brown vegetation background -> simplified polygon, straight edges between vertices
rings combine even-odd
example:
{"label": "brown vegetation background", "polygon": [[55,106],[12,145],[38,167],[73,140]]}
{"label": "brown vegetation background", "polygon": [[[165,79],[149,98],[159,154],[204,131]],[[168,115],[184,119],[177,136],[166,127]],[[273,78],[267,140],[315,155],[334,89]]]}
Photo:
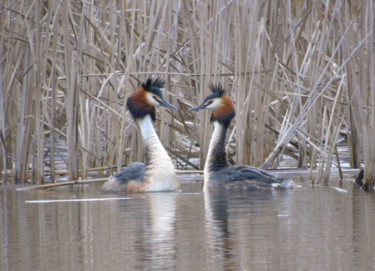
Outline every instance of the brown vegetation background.
{"label": "brown vegetation background", "polygon": [[[167,81],[164,97],[181,108],[179,113],[158,109],[156,126],[162,142],[175,161],[178,168],[194,167],[191,157],[200,157],[203,164],[212,130],[207,111],[194,115],[186,112],[190,107],[200,103],[209,91],[209,82],[222,83],[235,102],[237,116],[228,135],[228,152],[235,162],[271,168],[282,166],[285,157],[295,159],[294,167],[319,168],[321,178],[327,181],[331,167],[336,161],[338,139],[342,137],[349,147],[351,167],[359,167],[364,160],[366,181],[371,181],[375,176],[375,122],[373,0],[337,1],[282,0],[276,1],[221,0],[215,1],[149,1],[7,0],[2,0],[0,6],[0,169],[3,181],[13,174],[17,182],[23,183],[30,177],[34,183],[42,183],[47,173],[54,181],[56,165],[62,161],[68,170],[70,179],[87,178],[87,169],[95,167],[114,167],[118,169],[125,164],[143,160],[143,147],[139,132],[123,104],[141,81],[151,75],[158,76]],[[58,155],[64,152],[68,155],[60,159]]]}

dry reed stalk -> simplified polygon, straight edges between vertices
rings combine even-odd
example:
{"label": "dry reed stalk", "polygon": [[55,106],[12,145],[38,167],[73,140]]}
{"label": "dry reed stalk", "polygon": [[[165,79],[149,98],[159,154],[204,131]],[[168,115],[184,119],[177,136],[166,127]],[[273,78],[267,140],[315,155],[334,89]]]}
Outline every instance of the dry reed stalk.
{"label": "dry reed stalk", "polygon": [[37,184],[44,184],[44,137],[42,121],[41,122],[43,105],[42,98],[42,85],[41,81],[44,76],[43,66],[41,55],[41,24],[39,23],[41,20],[41,1],[35,1],[35,34],[34,43],[32,47],[35,50],[33,50],[35,77],[35,92],[36,90],[35,99],[35,123],[37,151],[36,155],[37,157],[37,163],[34,175],[33,182]]}
{"label": "dry reed stalk", "polygon": [[[375,177],[375,167],[373,162],[375,159],[375,144],[370,143],[375,136],[375,86],[374,77],[375,71],[373,66],[375,62],[373,58],[374,56],[373,52],[374,46],[373,34],[374,26],[374,6],[373,1],[369,0],[363,6],[364,12],[367,16],[366,15],[367,20],[364,24],[368,33],[370,33],[366,45],[366,54],[367,58],[366,62],[367,69],[362,72],[367,72],[366,77],[368,86],[367,91],[368,95],[367,96],[369,100],[368,105],[370,108],[369,121],[370,131],[369,129],[371,139],[367,142],[370,152],[369,157],[365,161],[365,168],[364,177],[365,181],[364,186],[365,190],[373,191],[374,187]],[[366,151],[366,145],[365,148]]]}
{"label": "dry reed stalk", "polygon": [[[74,181],[78,179],[78,155],[77,150],[78,124],[79,96],[80,87],[78,75],[80,71],[80,60],[81,56],[79,51],[74,49],[74,48],[70,42],[72,33],[70,33],[69,29],[75,30],[75,25],[72,24],[73,20],[72,7],[70,1],[64,1],[62,16],[63,37],[66,42],[64,44],[64,57],[66,80],[66,101],[67,123],[68,121],[67,130],[68,157],[69,179]],[[80,45],[74,44],[78,47]]]}
{"label": "dry reed stalk", "polygon": [[[0,68],[0,149],[2,154],[0,157],[0,180],[4,180],[0,183],[3,185],[7,185],[8,179],[8,173],[7,175],[8,167],[8,156],[6,146],[5,137],[3,133],[5,130],[6,125],[5,121],[4,102],[5,100],[3,96],[3,73],[1,67]],[[0,51],[2,47],[3,46],[0,46]],[[2,173],[2,172],[4,172],[4,177]],[[1,55],[1,50],[0,53]]]}
{"label": "dry reed stalk", "polygon": [[[332,166],[332,161],[334,152],[337,148],[336,144],[339,133],[343,120],[344,119],[339,117],[344,115],[344,107],[338,107],[338,101],[341,100],[342,90],[344,83],[345,76],[342,77],[338,86],[337,91],[334,102],[332,106],[330,118],[327,127],[327,132],[324,139],[325,143],[324,153],[325,153],[327,157],[327,161],[325,161],[325,165],[323,183],[327,185],[329,181],[330,173]],[[323,168],[324,164],[322,161],[321,167]]]}
{"label": "dry reed stalk", "polygon": [[[20,119],[18,123],[17,136],[17,140],[15,158],[15,172],[16,174],[15,179],[15,183],[18,184],[22,182],[25,183],[26,181],[26,171],[29,158],[27,154],[29,146],[30,137],[29,130],[29,122],[26,118],[26,107],[29,103],[28,104],[27,99],[26,92],[28,84],[28,73],[26,72],[23,76],[23,80],[22,87],[21,96],[19,100],[20,103],[18,115]],[[24,70],[28,67],[29,63],[29,51],[28,47],[25,47],[24,65],[23,63]],[[31,90],[29,93],[33,93]]]}
{"label": "dry reed stalk", "polygon": [[[7,159],[7,155],[6,144],[4,136],[2,132],[3,128],[1,131],[0,129],[0,141],[1,145],[2,155],[0,158],[0,180],[2,180],[1,185],[7,185],[8,183],[8,169],[7,171],[8,166]],[[0,115],[3,116],[4,116],[2,108],[2,105],[0,105]],[[2,103],[2,98],[0,102]]]}

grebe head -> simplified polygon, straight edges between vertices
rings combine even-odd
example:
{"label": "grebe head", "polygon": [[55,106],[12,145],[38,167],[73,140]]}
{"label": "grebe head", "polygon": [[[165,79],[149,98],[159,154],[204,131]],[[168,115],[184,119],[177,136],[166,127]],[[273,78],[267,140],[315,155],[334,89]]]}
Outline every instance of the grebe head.
{"label": "grebe head", "polygon": [[207,109],[212,111],[211,118],[211,122],[216,121],[223,123],[229,123],[235,116],[235,112],[233,103],[230,97],[226,94],[224,88],[219,84],[215,85],[211,83],[210,86],[211,94],[207,96],[201,104],[195,107],[190,109],[189,112],[193,111],[197,111],[203,109]]}
{"label": "grebe head", "polygon": [[146,81],[141,84],[135,93],[130,96],[127,101],[127,106],[134,119],[141,119],[147,115],[151,115],[152,120],[155,121],[155,106],[163,106],[167,108],[178,110],[175,106],[171,104],[164,100],[161,90],[164,86],[165,82],[158,78],[152,79],[154,78],[149,77]]}

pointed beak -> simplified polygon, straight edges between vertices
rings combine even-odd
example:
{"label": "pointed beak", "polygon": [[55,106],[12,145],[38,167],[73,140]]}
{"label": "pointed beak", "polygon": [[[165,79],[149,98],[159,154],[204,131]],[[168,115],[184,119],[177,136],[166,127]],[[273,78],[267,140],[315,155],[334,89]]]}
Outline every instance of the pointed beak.
{"label": "pointed beak", "polygon": [[178,110],[178,108],[164,100],[160,100],[162,101],[159,101],[159,105],[161,106],[165,106],[164,107],[176,110]]}
{"label": "pointed beak", "polygon": [[207,106],[203,103],[199,105],[190,109],[189,112],[196,111],[200,110],[205,108]]}

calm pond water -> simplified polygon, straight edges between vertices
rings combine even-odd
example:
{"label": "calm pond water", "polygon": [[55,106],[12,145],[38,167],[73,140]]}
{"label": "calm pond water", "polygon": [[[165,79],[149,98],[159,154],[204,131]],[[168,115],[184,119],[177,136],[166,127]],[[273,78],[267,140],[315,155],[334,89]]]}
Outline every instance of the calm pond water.
{"label": "calm pond water", "polygon": [[13,189],[0,190],[0,264],[1,270],[207,270],[373,270],[375,263],[375,197],[353,188],[352,182],[345,181],[342,189],[337,189],[333,181],[330,186],[311,187],[307,181],[300,181],[301,187],[288,191],[278,191],[267,193],[232,193],[202,194],[202,183],[184,183],[182,193],[154,193],[125,196],[103,195],[98,193],[100,184],[42,190],[17,191]]}

